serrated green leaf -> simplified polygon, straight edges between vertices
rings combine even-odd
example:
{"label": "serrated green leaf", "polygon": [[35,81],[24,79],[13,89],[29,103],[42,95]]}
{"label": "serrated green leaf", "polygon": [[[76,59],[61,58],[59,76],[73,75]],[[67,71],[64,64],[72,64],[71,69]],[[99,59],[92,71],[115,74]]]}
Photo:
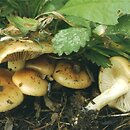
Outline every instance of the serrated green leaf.
{"label": "serrated green leaf", "polygon": [[22,35],[26,35],[29,31],[36,31],[37,28],[39,24],[37,20],[29,18],[23,17],[23,18],[16,16],[11,16],[9,17],[8,18],[9,22],[15,26],[17,28],[24,34]]}
{"label": "serrated green leaf", "polygon": [[86,41],[89,41],[91,33],[91,30],[87,30],[86,28],[72,28],[74,27],[70,28],[59,31],[59,33],[55,35],[55,36],[52,40],[53,45],[55,53],[58,53],[58,55],[62,55],[64,52],[67,56],[68,55],[73,52],[79,52],[77,51],[81,48],[79,47],[84,47],[86,45]]}
{"label": "serrated green leaf", "polygon": [[130,15],[124,15],[126,16],[122,16],[119,20],[119,23],[117,25],[113,26],[108,26],[106,32],[106,34],[110,34],[108,35],[115,34],[119,34],[127,36],[130,36]]}
{"label": "serrated green leaf", "polygon": [[84,52],[84,57],[91,61],[93,63],[98,64],[96,65],[101,66],[105,68],[108,67],[110,67],[111,64],[108,57],[104,56],[101,54],[97,52],[90,49],[87,49],[85,53]]}
{"label": "serrated green leaf", "polygon": [[90,48],[93,50],[106,57],[110,57],[110,55],[106,54],[108,53],[103,50],[97,47],[92,47],[94,48]]}
{"label": "serrated green leaf", "polygon": [[65,6],[58,11],[61,13],[67,15],[73,15],[75,16],[84,18],[88,20],[102,24],[109,25],[114,25],[118,23],[117,19],[118,19],[120,15],[125,14],[130,14],[130,0],[69,0]]}
{"label": "serrated green leaf", "polygon": [[109,39],[108,43],[108,45],[109,43],[108,48],[114,50],[116,52],[120,51],[130,54],[130,43],[129,45],[130,41],[130,38],[126,38],[122,35],[112,35],[110,36],[109,34],[108,41]]}

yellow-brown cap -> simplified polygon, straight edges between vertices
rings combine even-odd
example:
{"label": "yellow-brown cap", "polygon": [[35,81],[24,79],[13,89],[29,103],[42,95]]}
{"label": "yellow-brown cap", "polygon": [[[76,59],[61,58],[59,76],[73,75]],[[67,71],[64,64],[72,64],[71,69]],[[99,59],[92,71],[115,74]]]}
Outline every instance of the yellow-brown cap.
{"label": "yellow-brown cap", "polygon": [[13,81],[16,86],[19,87],[19,88],[24,94],[34,96],[42,96],[46,94],[48,89],[48,83],[47,81],[42,79],[39,74],[39,73],[32,69],[28,69],[26,68],[15,72],[12,78]]}
{"label": "yellow-brown cap", "polygon": [[40,73],[42,77],[47,76],[45,75],[50,76],[53,74],[55,67],[55,62],[51,60],[53,59],[51,59],[45,55],[43,55],[39,57],[34,59],[28,60],[26,63],[26,68],[30,68],[35,70]]}
{"label": "yellow-brown cap", "polygon": [[70,63],[68,63],[64,61],[60,62],[57,64],[54,72],[53,75],[54,80],[55,80],[62,85],[67,87],[70,88],[79,89],[88,88],[86,87],[90,86],[91,82],[91,80],[86,71],[85,70],[81,70],[78,72],[77,72],[73,69],[73,65]]}
{"label": "yellow-brown cap", "polygon": [[7,41],[0,44],[0,63],[10,61],[25,60],[31,59],[36,57],[42,54],[42,47],[40,46],[36,43],[30,40],[18,40],[16,41]]}
{"label": "yellow-brown cap", "polygon": [[22,93],[18,87],[12,82],[12,74],[9,70],[2,68],[0,68],[0,112],[4,112],[12,109],[16,107],[23,101],[24,97]]}
{"label": "yellow-brown cap", "polygon": [[53,50],[51,45],[50,44],[45,42],[44,44],[44,42],[40,43],[34,42],[30,40],[19,40],[15,41],[7,41],[0,44],[0,63],[9,61],[26,60],[32,59],[39,56],[40,55],[46,53],[52,53]]}

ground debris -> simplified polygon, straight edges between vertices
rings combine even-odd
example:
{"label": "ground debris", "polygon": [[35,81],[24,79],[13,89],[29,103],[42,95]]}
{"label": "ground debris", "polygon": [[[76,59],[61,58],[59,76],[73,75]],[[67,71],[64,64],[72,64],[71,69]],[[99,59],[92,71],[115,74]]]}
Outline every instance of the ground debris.
{"label": "ground debris", "polygon": [[4,130],[13,130],[13,123],[12,119],[8,118],[7,118],[4,128]]}
{"label": "ground debris", "polygon": [[40,97],[37,99],[34,97],[26,96],[24,101],[21,105],[14,109],[10,111],[4,113],[0,113],[0,130],[125,130],[130,129],[130,113],[122,113],[117,110],[111,108],[107,106],[104,108],[98,113],[99,112],[89,111],[84,111],[83,108],[91,99],[87,97],[90,97],[92,91],[67,89],[63,87],[63,88],[58,89],[58,91],[54,89],[48,94],[50,95],[46,95],[46,100],[44,97]]}

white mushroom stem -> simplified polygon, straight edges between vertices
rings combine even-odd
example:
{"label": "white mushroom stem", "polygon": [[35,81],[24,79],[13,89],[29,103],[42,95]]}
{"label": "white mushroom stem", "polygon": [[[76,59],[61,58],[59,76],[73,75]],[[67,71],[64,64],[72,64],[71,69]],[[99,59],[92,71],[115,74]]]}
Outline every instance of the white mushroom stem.
{"label": "white mushroom stem", "polygon": [[19,70],[23,68],[24,68],[25,64],[25,61],[19,60],[15,61],[9,61],[8,64],[8,69],[14,72]]}
{"label": "white mushroom stem", "polygon": [[98,111],[108,104],[109,103],[114,100],[128,92],[129,88],[128,87],[128,81],[127,81],[123,78],[118,78],[111,88],[110,88],[106,90],[98,96],[91,101],[85,108],[89,110],[98,110]]}

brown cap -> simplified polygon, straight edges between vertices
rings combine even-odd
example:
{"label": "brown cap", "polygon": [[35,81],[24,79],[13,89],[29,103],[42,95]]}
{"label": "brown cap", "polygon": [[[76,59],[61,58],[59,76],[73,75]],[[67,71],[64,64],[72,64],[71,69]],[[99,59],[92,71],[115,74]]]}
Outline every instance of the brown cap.
{"label": "brown cap", "polygon": [[47,54],[45,53],[49,54],[47,53],[53,53],[54,50],[51,42],[47,42],[43,41],[36,44],[40,44],[38,45],[42,47],[42,54]]}
{"label": "brown cap", "polygon": [[7,41],[0,44],[0,63],[4,62],[8,62],[8,69],[13,70],[11,71],[16,71],[24,67],[25,63],[25,60],[31,59],[36,57],[40,55],[42,52],[42,48],[37,44],[30,40],[19,40],[15,41]]}
{"label": "brown cap", "polygon": [[43,77],[47,75],[47,76],[51,76],[53,74],[55,67],[55,63],[51,60],[53,59],[51,59],[45,55],[43,55],[39,57],[34,59],[28,60],[26,63],[26,68],[30,68],[35,70],[39,72],[41,75]]}
{"label": "brown cap", "polygon": [[9,70],[1,68],[0,69],[0,112],[4,112],[12,109],[16,107],[23,101],[24,97],[22,93],[18,87],[12,82],[12,74]]}
{"label": "brown cap", "polygon": [[45,53],[51,53],[53,51],[52,47],[49,43],[43,42],[40,43],[34,42],[30,40],[19,40],[15,41],[7,41],[0,44],[0,63],[4,62],[8,62],[8,68],[12,70],[12,71],[16,71],[20,69],[24,68],[25,62],[27,60],[35,58]]}
{"label": "brown cap", "polygon": [[62,85],[67,87],[70,88],[79,89],[88,88],[86,87],[90,86],[91,82],[91,80],[86,71],[81,69],[79,72],[77,72],[73,69],[73,65],[72,64],[65,61],[61,61],[63,62],[60,62],[57,64],[54,72],[53,75],[54,80],[55,80]]}
{"label": "brown cap", "polygon": [[40,44],[39,44],[30,40],[18,40],[16,41],[8,41],[7,43],[7,41],[0,44],[0,63],[10,61],[25,60],[32,59],[39,56],[40,55],[44,53],[51,53],[52,50],[50,50],[50,45],[46,44],[48,43],[42,44],[44,43]]}
{"label": "brown cap", "polygon": [[25,68],[27,69],[22,69],[18,71],[15,72],[12,78],[13,81],[16,86],[19,87],[19,88],[24,94],[34,96],[42,96],[46,94],[48,89],[48,83],[47,81],[42,79],[39,74],[39,73],[34,70],[30,69],[29,69]]}

